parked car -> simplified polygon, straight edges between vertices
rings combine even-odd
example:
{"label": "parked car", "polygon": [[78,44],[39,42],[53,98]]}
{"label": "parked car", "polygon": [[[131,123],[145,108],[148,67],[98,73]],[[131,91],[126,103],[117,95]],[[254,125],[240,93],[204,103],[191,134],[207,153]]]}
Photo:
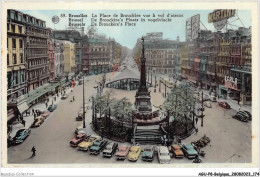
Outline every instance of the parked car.
{"label": "parked car", "polygon": [[209,101],[205,101],[204,104],[204,106],[208,108],[212,108],[212,106],[210,102]]}
{"label": "parked car", "polygon": [[154,147],[152,146],[145,146],[143,149],[142,156],[142,160],[145,161],[153,161],[154,157]]}
{"label": "parked car", "polygon": [[89,148],[90,152],[90,154],[95,154],[96,155],[100,153],[106,146],[108,142],[105,140],[101,140],[103,141],[95,142],[94,142],[92,146]]}
{"label": "parked car", "polygon": [[26,138],[30,135],[31,131],[30,129],[21,129],[17,131],[16,134],[13,139],[12,143],[15,144],[19,144],[25,141]]}
{"label": "parked car", "polygon": [[82,107],[78,113],[78,116],[76,117],[76,121],[82,121],[83,119],[83,109]]}
{"label": "parked car", "polygon": [[249,118],[248,114],[246,112],[242,111],[239,111],[235,114],[237,115],[232,116],[232,117],[244,122],[248,122]]}
{"label": "parked car", "polygon": [[173,145],[171,146],[170,147],[170,151],[172,152],[173,156],[173,157],[178,158],[183,158],[184,156],[182,149],[181,151],[181,146],[179,145]]}
{"label": "parked car", "polygon": [[34,121],[32,125],[30,126],[33,127],[38,127],[43,123],[45,118],[41,116],[37,116]]}
{"label": "parked car", "polygon": [[78,144],[79,150],[86,151],[88,151],[89,147],[93,145],[95,143],[93,142],[100,141],[101,139],[101,137],[99,136],[91,135],[91,136],[86,139],[86,140],[81,142],[81,143]]}
{"label": "parked car", "polygon": [[75,136],[70,142],[70,146],[75,147],[77,147],[79,143],[80,143],[88,137],[84,134],[79,134]]}
{"label": "parked car", "polygon": [[209,100],[213,102],[217,102],[217,99],[214,93],[214,96],[212,93],[209,97]]}
{"label": "parked car", "polygon": [[53,104],[48,107],[48,111],[53,112],[57,107],[57,105]]}
{"label": "parked car", "polygon": [[106,157],[112,157],[115,153],[118,147],[118,143],[108,143],[103,151],[103,156]]}
{"label": "parked car", "polygon": [[224,101],[222,102],[218,102],[218,105],[226,109],[231,109],[230,105],[226,102]]}
{"label": "parked car", "polygon": [[61,99],[64,100],[68,98],[68,95],[66,93],[62,95]]}
{"label": "parked car", "polygon": [[128,153],[129,153],[130,147],[128,146],[121,145],[121,147],[120,145],[116,154],[116,159],[119,160],[125,160]]}
{"label": "parked car", "polygon": [[50,112],[46,110],[44,110],[43,112],[42,110],[41,116],[45,118],[47,118],[49,116]]}
{"label": "parked car", "polygon": [[164,163],[170,163],[171,158],[170,155],[168,148],[164,146],[159,146],[158,149],[158,155],[159,163],[163,164]]}
{"label": "parked car", "polygon": [[182,146],[182,150],[184,154],[187,158],[192,159],[196,157],[197,155],[198,157],[198,153],[191,144],[185,145],[184,143]]}
{"label": "parked car", "polygon": [[242,111],[245,112],[248,116],[248,120],[252,121],[250,120],[252,120],[252,116],[250,112],[246,111]]}
{"label": "parked car", "polygon": [[136,145],[131,147],[129,152],[128,155],[128,160],[131,161],[137,161],[141,153],[141,147]]}

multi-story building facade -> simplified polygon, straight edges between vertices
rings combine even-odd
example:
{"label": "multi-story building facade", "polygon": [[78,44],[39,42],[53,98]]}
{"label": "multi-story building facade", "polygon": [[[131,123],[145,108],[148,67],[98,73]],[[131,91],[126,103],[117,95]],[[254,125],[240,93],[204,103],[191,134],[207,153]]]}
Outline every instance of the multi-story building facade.
{"label": "multi-story building facade", "polygon": [[75,67],[74,72],[77,74],[82,71],[83,67],[82,64],[83,66],[83,41],[86,36],[87,38],[86,34],[85,36],[82,36],[83,32],[82,31],[80,32],[76,30],[53,30],[52,33],[54,39],[61,40],[69,41],[73,43],[75,43]]}
{"label": "multi-story building facade", "polygon": [[25,34],[25,26],[23,20],[23,15],[21,12],[14,10],[8,10],[7,17],[7,96],[8,100],[11,96],[17,98],[19,95],[27,93],[26,78],[26,67],[24,51],[25,47],[25,45],[24,47],[26,35]]}
{"label": "multi-story building facade", "polygon": [[179,72],[180,52],[180,43],[176,41],[170,40],[158,40],[154,41],[149,41],[145,42],[146,50],[145,49],[145,54],[147,61],[147,71],[152,73],[161,74],[167,74],[171,75],[175,74],[175,63],[179,64],[178,65],[177,67]]}
{"label": "multi-story building facade", "polygon": [[50,76],[49,80],[51,81],[55,79],[55,55],[54,40],[50,39],[49,38],[47,43],[48,45],[48,52],[47,50],[48,60],[49,66]]}
{"label": "multi-story building facade", "polygon": [[55,77],[60,77],[64,75],[64,41],[58,40],[54,40],[54,47],[55,69]]}
{"label": "multi-story building facade", "polygon": [[47,44],[47,40],[49,37],[49,29],[48,31],[45,24],[46,22],[26,14],[23,14],[24,24],[25,22],[26,28],[26,50],[27,74],[28,90],[30,91],[48,82],[50,77],[48,60],[47,49],[48,51]]}
{"label": "multi-story building facade", "polygon": [[245,104],[251,104],[251,56],[251,37],[250,28],[238,28],[238,30],[229,30],[224,33],[220,31],[216,32],[201,30],[198,38],[187,42],[181,49],[181,73],[191,81],[195,83],[199,86],[215,92],[220,97],[227,97],[236,100],[240,100],[240,103]]}
{"label": "multi-story building facade", "polygon": [[75,73],[76,68],[75,61],[75,44],[70,42],[71,41],[64,41],[64,71],[66,74],[67,76],[70,73]]}
{"label": "multi-story building facade", "polygon": [[84,45],[84,66],[83,68],[84,72],[91,75],[94,74],[106,73],[110,71],[111,69],[111,57],[112,55],[110,50],[114,50],[112,49],[111,48],[111,44],[109,39],[103,38],[89,38],[87,43],[85,44]]}

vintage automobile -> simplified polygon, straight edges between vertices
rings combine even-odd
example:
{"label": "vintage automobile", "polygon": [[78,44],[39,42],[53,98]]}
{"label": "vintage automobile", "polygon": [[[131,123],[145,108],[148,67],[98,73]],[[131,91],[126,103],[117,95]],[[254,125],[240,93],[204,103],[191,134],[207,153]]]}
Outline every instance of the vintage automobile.
{"label": "vintage automobile", "polygon": [[130,149],[130,152],[128,154],[128,160],[131,161],[137,161],[141,153],[141,146],[139,146],[135,145],[136,146],[132,146]]}
{"label": "vintage automobile", "polygon": [[232,117],[239,120],[244,122],[248,122],[249,118],[248,114],[242,111],[240,111],[236,113],[237,114],[232,116]]}
{"label": "vintage automobile", "polygon": [[112,157],[115,153],[118,147],[118,143],[108,143],[103,151],[103,156],[106,157]]}
{"label": "vintage automobile", "polygon": [[248,120],[252,121],[250,120],[252,120],[252,116],[250,112],[246,111],[241,111],[247,114],[248,118]]}
{"label": "vintage automobile", "polygon": [[47,118],[50,114],[50,112],[46,110],[42,111],[41,115],[42,117]]}
{"label": "vintage automobile", "polygon": [[79,150],[86,151],[88,151],[89,147],[93,145],[95,143],[93,142],[100,141],[101,139],[101,137],[99,136],[92,135],[90,136],[86,139],[80,143],[78,144]]}
{"label": "vintage automobile", "polygon": [[68,95],[66,93],[62,95],[61,99],[64,100],[68,98]]}
{"label": "vintage automobile", "polygon": [[185,145],[184,143],[182,146],[182,150],[184,154],[187,158],[192,159],[196,157],[197,155],[198,157],[198,153],[191,144]]}
{"label": "vintage automobile", "polygon": [[212,106],[210,102],[209,101],[205,101],[204,104],[204,106],[208,108],[212,108]]}
{"label": "vintage automobile", "polygon": [[116,159],[119,160],[125,160],[130,149],[130,147],[128,146],[121,145],[121,147],[120,145],[116,154]]}
{"label": "vintage automobile", "polygon": [[170,147],[170,151],[172,152],[173,156],[173,157],[178,158],[183,158],[184,156],[182,149],[181,151],[181,146],[179,145],[173,145],[171,146]]}
{"label": "vintage automobile", "polygon": [[152,146],[145,146],[143,149],[142,156],[142,160],[145,161],[151,161],[149,162],[153,161],[154,157],[154,147]]}
{"label": "vintage automobile", "polygon": [[95,142],[94,142],[92,146],[89,148],[90,152],[90,154],[98,155],[106,146],[108,142],[105,140],[101,140],[103,141]]}
{"label": "vintage automobile", "polygon": [[32,130],[26,129],[21,129],[17,131],[15,136],[14,137],[12,141],[13,144],[18,144],[24,142],[25,139],[30,135],[31,131]]}
{"label": "vintage automobile", "polygon": [[[78,113],[78,116],[76,117],[76,121],[82,121],[83,119],[83,109],[82,107]],[[85,111],[86,113],[86,110]]]}
{"label": "vintage automobile", "polygon": [[87,137],[87,135],[83,134],[79,134],[75,136],[70,142],[70,146],[75,147],[77,147],[79,143],[80,143],[86,139]]}
{"label": "vintage automobile", "polygon": [[30,126],[33,127],[38,127],[44,122],[45,118],[42,116],[37,116],[34,121],[32,125]]}
{"label": "vintage automobile", "polygon": [[226,102],[224,101],[222,102],[218,102],[218,105],[226,109],[231,109],[230,105]]}
{"label": "vintage automobile", "polygon": [[169,151],[167,147],[163,146],[159,146],[158,149],[158,155],[159,163],[163,164],[166,163],[170,163],[171,159]]}
{"label": "vintage automobile", "polygon": [[57,107],[57,105],[53,104],[48,107],[48,111],[53,112]]}

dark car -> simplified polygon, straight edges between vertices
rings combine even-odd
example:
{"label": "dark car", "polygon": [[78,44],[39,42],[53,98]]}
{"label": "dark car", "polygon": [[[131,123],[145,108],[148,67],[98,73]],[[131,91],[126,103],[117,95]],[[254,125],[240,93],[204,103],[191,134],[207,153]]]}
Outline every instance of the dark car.
{"label": "dark car", "polygon": [[57,107],[57,105],[53,104],[54,105],[50,105],[48,108],[48,111],[53,112]]}
{"label": "dark car", "polygon": [[246,111],[241,111],[244,112],[246,115],[247,113],[248,119],[249,120],[251,121],[252,120],[252,116],[250,112]]}
{"label": "dark car", "polygon": [[18,130],[14,138],[13,139],[13,143],[15,144],[19,144],[23,142],[24,142],[24,141],[30,134],[31,130],[27,129],[21,129],[19,130]]}
{"label": "dark car", "polygon": [[218,102],[219,106],[220,106],[226,109],[231,109],[230,105],[226,102]]}
{"label": "dark car", "polygon": [[103,140],[99,142],[94,142],[94,144],[90,147],[89,151],[90,149],[90,154],[95,154],[96,155],[100,153],[106,146],[108,142],[105,140]]}
{"label": "dark car", "polygon": [[237,115],[231,116],[234,118],[244,122],[248,122],[249,118],[248,114],[242,111],[240,111],[235,114]]}
{"label": "dark car", "polygon": [[103,156],[106,157],[112,157],[115,153],[118,147],[118,143],[108,143],[106,146],[106,147],[103,152]]}
{"label": "dark car", "polygon": [[182,148],[182,150],[184,154],[187,158],[192,159],[198,156],[198,153],[191,144],[185,145],[183,143],[181,150]]}

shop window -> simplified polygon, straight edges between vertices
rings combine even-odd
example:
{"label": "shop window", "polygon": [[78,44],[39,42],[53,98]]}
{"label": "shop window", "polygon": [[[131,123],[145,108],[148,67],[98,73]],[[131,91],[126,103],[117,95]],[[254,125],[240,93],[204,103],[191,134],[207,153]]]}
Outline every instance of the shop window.
{"label": "shop window", "polygon": [[7,54],[7,66],[9,66],[9,54]]}
{"label": "shop window", "polygon": [[17,64],[17,61],[16,54],[13,54],[13,64]]}
{"label": "shop window", "polygon": [[20,49],[23,48],[23,42],[21,38],[19,41],[19,45]]}
{"label": "shop window", "polygon": [[12,48],[14,48],[15,50],[16,46],[16,39],[12,39]]}
{"label": "shop window", "polygon": [[11,28],[13,33],[15,33],[15,25],[13,24],[12,23]]}
{"label": "shop window", "polygon": [[22,33],[22,27],[20,26],[18,26],[19,33]]}
{"label": "shop window", "polygon": [[23,54],[20,54],[20,63],[23,63]]}
{"label": "shop window", "polygon": [[20,14],[18,16],[18,21],[22,21],[22,18]]}

